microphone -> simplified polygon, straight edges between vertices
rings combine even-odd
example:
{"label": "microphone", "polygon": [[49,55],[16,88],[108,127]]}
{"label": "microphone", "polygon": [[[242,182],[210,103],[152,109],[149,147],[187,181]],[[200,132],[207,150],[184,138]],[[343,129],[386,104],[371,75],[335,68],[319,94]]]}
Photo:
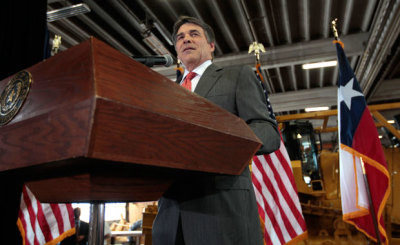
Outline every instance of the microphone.
{"label": "microphone", "polygon": [[136,57],[132,57],[134,60],[139,62],[149,67],[151,67],[154,65],[163,65],[166,67],[168,67],[173,64],[173,60],[172,56],[167,54],[168,55],[158,56],[152,56]]}

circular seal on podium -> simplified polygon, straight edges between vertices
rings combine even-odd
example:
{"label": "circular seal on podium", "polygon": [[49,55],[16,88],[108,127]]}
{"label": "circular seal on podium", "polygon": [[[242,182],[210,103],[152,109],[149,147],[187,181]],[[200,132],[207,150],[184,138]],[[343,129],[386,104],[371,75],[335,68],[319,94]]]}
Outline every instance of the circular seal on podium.
{"label": "circular seal on podium", "polygon": [[5,125],[13,119],[20,109],[28,94],[32,80],[31,74],[27,71],[21,71],[16,74],[8,83],[5,88],[2,92],[0,98],[0,126]]}

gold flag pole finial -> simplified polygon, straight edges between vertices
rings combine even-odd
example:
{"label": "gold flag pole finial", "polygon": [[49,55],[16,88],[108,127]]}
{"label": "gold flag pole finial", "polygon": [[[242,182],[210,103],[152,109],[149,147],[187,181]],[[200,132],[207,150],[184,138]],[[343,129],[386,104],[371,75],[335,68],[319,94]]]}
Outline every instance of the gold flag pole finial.
{"label": "gold flag pole finial", "polygon": [[254,53],[256,57],[256,62],[259,63],[260,63],[260,51],[264,53],[265,52],[266,52],[264,47],[262,43],[254,42],[251,44],[250,44],[248,53],[254,52]]}
{"label": "gold flag pole finial", "polygon": [[56,34],[53,39],[51,54],[52,55],[54,55],[58,53],[61,43],[61,36]]}
{"label": "gold flag pole finial", "polygon": [[332,19],[332,26],[333,32],[335,39],[335,40],[339,40],[338,33],[336,25],[337,25],[337,19],[336,17],[333,21]]}
{"label": "gold flag pole finial", "polygon": [[337,43],[341,45],[342,48],[344,48],[344,46],[343,42],[341,42],[338,35],[337,26],[337,18],[336,18],[331,22],[332,24],[332,28],[335,40],[334,39],[333,43]]}

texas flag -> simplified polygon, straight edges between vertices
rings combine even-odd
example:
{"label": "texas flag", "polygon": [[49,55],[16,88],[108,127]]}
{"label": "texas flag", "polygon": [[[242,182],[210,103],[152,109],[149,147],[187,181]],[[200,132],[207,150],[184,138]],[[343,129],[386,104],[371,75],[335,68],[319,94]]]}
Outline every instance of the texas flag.
{"label": "texas flag", "polygon": [[[386,202],[390,192],[389,187],[390,181],[385,158],[375,125],[368,108],[362,91],[344,53],[341,42],[336,41],[336,46],[339,65],[338,104],[339,136],[340,146],[339,150],[340,160],[340,183],[343,220],[353,225],[371,239],[377,242],[377,237],[371,212],[371,208],[375,210],[378,230],[383,244],[388,244],[387,236],[382,215]],[[371,196],[373,207],[370,207],[367,186],[364,180],[361,161],[364,162],[366,176],[369,184],[369,191]]]}

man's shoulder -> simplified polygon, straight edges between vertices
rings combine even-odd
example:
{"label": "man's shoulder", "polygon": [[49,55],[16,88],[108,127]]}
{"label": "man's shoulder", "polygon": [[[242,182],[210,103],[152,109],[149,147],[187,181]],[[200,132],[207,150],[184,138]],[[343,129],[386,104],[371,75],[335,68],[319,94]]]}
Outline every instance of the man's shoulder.
{"label": "man's shoulder", "polygon": [[213,64],[209,66],[210,71],[211,70],[227,72],[236,72],[244,70],[251,70],[251,67],[247,65],[235,65],[221,66],[213,63]]}
{"label": "man's shoulder", "polygon": [[227,69],[233,69],[237,70],[246,69],[250,68],[250,66],[246,65],[229,65],[224,67]]}
{"label": "man's shoulder", "polygon": [[85,227],[89,227],[89,223],[85,222],[86,221],[81,221],[80,226],[80,227],[84,228],[83,227],[87,228]]}
{"label": "man's shoulder", "polygon": [[254,75],[255,78],[255,76],[254,72],[250,66],[246,65],[237,65],[221,66],[217,64],[211,64],[206,70],[203,75],[204,76],[208,78],[213,77],[223,77],[229,80],[232,80],[237,79],[241,77],[250,77]]}

